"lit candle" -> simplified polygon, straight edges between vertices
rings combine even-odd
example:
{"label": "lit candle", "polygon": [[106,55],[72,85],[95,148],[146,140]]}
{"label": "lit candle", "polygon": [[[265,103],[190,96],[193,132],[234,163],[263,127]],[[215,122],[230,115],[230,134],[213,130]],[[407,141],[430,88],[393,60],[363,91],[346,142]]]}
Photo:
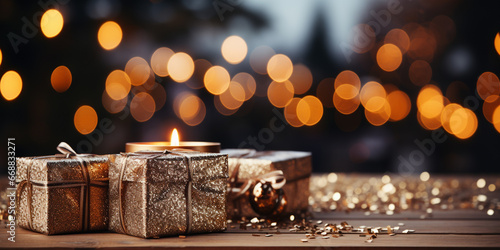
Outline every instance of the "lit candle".
{"label": "lit candle", "polygon": [[220,143],[216,142],[210,142],[188,141],[180,141],[179,136],[177,129],[174,129],[171,135],[171,141],[141,142],[134,142],[126,143],[126,152],[132,152],[149,150],[152,151],[157,151],[170,150],[179,148],[182,149],[188,149],[201,152],[205,152],[220,153]]}

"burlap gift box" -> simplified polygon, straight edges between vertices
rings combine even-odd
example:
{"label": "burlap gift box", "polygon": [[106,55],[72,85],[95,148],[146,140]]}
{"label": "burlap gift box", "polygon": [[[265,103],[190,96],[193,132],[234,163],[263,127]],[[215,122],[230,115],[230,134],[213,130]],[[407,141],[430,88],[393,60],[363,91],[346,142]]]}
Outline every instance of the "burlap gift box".
{"label": "burlap gift box", "polygon": [[17,158],[17,199],[16,222],[22,227],[34,231],[50,235],[54,234],[73,233],[91,231],[106,230],[108,226],[108,156],[78,155],[65,143],[61,143],[57,149],[65,154],[60,155],[37,157],[27,157]]}
{"label": "burlap gift box", "polygon": [[156,152],[146,152],[124,153],[111,158],[110,174],[110,230],[117,232],[145,238],[153,238],[173,235],[222,231],[226,229],[226,198],[228,173],[227,172],[227,155],[216,153],[182,152],[175,152],[165,151],[164,153]]}
{"label": "burlap gift box", "polygon": [[[308,206],[309,188],[309,179],[312,169],[311,153],[307,152],[291,151],[258,151],[247,149],[225,149],[220,152],[227,153],[229,157],[229,173],[232,175],[237,174],[235,179],[237,183],[231,183],[230,186],[242,186],[244,182],[250,179],[259,180],[259,178],[271,172],[275,172],[281,170],[286,180],[286,184],[282,188],[286,197],[287,204],[283,214],[292,214],[307,211]],[[243,217],[253,217],[258,215],[252,208],[248,199],[248,195],[244,195],[234,199],[228,199],[228,217],[237,219]],[[238,168],[236,172],[234,168]]]}

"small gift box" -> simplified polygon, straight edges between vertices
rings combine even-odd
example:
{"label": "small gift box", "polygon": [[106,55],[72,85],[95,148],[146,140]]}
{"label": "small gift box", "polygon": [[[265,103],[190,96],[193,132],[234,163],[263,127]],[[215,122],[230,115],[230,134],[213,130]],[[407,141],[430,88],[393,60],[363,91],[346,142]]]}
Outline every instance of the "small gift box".
{"label": "small gift box", "polygon": [[227,155],[218,153],[208,153],[177,151],[166,151],[162,152],[148,151],[141,151],[134,153],[124,153],[111,157],[110,174],[110,230],[117,232],[145,238],[155,238],[164,236],[195,233],[216,232],[226,230],[226,198],[228,173],[227,168]]}
{"label": "small gift box", "polygon": [[221,152],[229,155],[229,167],[230,179],[229,183],[230,189],[228,197],[228,217],[238,219],[242,217],[252,217],[260,215],[274,217],[278,217],[284,214],[300,213],[306,211],[308,207],[309,187],[309,179],[312,171],[311,156],[310,152],[286,151],[263,151],[259,152],[249,149],[226,149]]}
{"label": "small gift box", "polygon": [[102,156],[77,154],[69,145],[63,142],[57,148],[62,154],[50,156],[17,158],[17,174],[16,178],[17,186],[16,200],[17,204],[16,221],[22,227],[34,231],[50,235],[54,234],[71,233],[91,231],[106,230],[108,226],[108,156]]}

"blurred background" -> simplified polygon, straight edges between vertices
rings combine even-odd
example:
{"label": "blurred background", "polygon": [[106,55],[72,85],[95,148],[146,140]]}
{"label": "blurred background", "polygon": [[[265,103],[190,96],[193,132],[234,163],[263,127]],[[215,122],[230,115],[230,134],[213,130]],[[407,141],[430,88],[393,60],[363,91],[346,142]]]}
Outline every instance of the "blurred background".
{"label": "blurred background", "polygon": [[22,1],[1,0],[0,5],[0,53],[1,128],[0,159],[3,175],[7,172],[7,138],[15,138],[17,156],[34,156],[54,154],[59,141],[69,142],[79,153],[116,153],[124,151],[126,142],[169,140],[173,127],[179,130],[181,141],[220,141],[223,148],[253,148],[259,150],[292,150],[312,152],[314,172],[366,172],[416,174],[425,171],[433,173],[499,173],[500,125],[500,82],[498,78],[500,62],[499,1],[435,1],[425,0],[403,1],[295,1],[219,0],[136,1],[100,0],[86,1],[50,0],[27,4]]}

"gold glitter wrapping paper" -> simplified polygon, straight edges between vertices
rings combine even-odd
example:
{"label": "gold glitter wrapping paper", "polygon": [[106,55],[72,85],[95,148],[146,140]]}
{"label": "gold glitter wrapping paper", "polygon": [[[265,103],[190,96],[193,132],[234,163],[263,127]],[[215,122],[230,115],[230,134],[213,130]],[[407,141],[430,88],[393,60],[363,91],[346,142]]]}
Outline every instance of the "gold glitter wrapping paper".
{"label": "gold glitter wrapping paper", "polygon": [[[283,214],[288,214],[299,213],[308,209],[309,186],[309,181],[312,169],[311,153],[307,152],[291,151],[266,151],[256,152],[252,150],[244,149],[226,149],[221,152],[229,154],[229,173],[233,173],[234,168],[239,164],[238,183],[243,183],[246,179],[255,178],[275,170],[282,170],[286,179],[286,183],[283,188],[288,204]],[[248,196],[245,195],[238,198],[234,201],[228,201],[227,207],[228,209],[228,215],[230,218],[258,216],[249,203]]]}
{"label": "gold glitter wrapping paper", "polygon": [[[183,156],[175,154],[147,155],[132,154],[122,154],[111,157],[110,174],[110,230],[117,232],[145,238],[154,238],[174,235],[185,234],[187,227],[187,203],[188,167]],[[226,199],[228,172],[227,167],[227,154],[190,152],[192,175],[191,202],[192,216],[190,233],[198,233],[219,232],[226,229]],[[121,204],[119,197],[119,190],[120,172],[123,166],[125,169],[122,177]],[[122,209],[123,221],[126,231],[123,230],[120,219],[120,205]]]}
{"label": "gold glitter wrapping paper", "polygon": [[[19,184],[29,178],[32,187],[31,206],[31,212],[32,230],[38,232],[50,235],[54,234],[73,233],[82,232],[83,221],[81,216],[83,212],[81,204],[83,190],[85,186],[80,160],[73,158],[66,158],[46,157],[42,158],[32,157],[17,158],[17,172],[16,181],[18,185],[18,205],[16,222],[22,227],[28,229],[30,217],[28,205],[29,193],[29,184],[23,185]],[[108,189],[107,185],[109,160],[107,156],[86,156],[81,158],[86,161],[90,180],[89,199],[89,218],[88,231],[106,230],[108,226]],[[56,183],[56,185],[47,187],[48,183]],[[69,184],[73,186],[58,186],[58,184],[65,185]],[[95,180],[101,184],[95,185]]]}

